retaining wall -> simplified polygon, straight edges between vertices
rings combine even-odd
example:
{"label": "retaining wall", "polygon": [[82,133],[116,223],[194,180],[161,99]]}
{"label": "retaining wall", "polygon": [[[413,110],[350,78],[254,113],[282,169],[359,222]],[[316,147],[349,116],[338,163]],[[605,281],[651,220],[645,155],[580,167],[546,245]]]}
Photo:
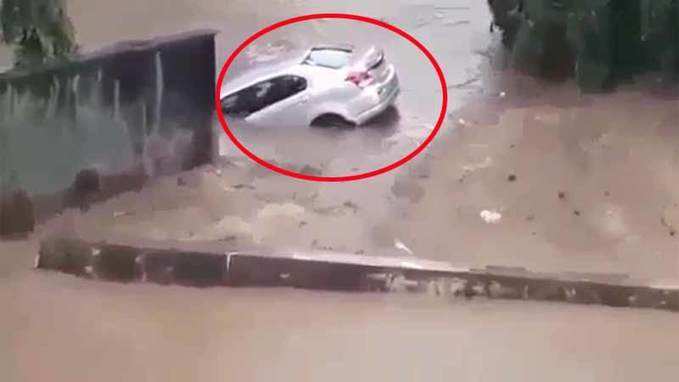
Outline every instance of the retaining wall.
{"label": "retaining wall", "polygon": [[94,199],[141,186],[147,177],[184,170],[210,161],[214,150],[212,137],[213,97],[215,85],[215,52],[213,31],[196,31],[152,40],[123,42],[93,53],[76,57],[69,61],[26,70],[16,70],[0,74],[0,195],[0,231],[11,231],[17,215],[25,214],[25,209],[17,211],[16,197],[30,199],[38,218],[70,206],[83,207]]}

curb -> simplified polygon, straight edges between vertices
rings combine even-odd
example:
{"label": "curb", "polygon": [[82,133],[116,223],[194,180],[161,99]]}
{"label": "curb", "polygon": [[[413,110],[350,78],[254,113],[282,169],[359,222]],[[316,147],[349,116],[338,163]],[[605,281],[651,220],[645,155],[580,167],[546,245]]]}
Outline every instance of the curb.
{"label": "curb", "polygon": [[90,242],[74,238],[50,238],[42,241],[35,265],[37,269],[54,270],[90,279],[123,282],[144,282],[201,287],[227,286],[288,287],[312,289],[352,291],[395,291],[428,292],[437,296],[466,297],[484,296],[488,298],[564,302],[583,304],[597,304],[614,307],[636,307],[679,311],[679,286],[657,286],[650,280],[636,280],[624,275],[552,274],[532,272],[522,268],[490,267],[483,269],[455,268],[447,263],[414,258],[380,257],[331,253],[312,254],[286,253],[226,252],[187,247],[183,249]]}

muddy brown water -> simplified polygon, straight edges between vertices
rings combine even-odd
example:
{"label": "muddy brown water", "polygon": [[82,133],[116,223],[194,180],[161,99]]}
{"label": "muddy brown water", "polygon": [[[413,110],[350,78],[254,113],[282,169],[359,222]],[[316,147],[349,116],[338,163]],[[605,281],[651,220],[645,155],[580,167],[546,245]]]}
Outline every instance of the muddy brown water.
{"label": "muddy brown water", "polygon": [[453,379],[469,381],[602,381],[675,380],[679,368],[674,351],[678,326],[675,314],[664,312],[525,302],[472,300],[445,300],[405,294],[353,294],[280,289],[193,288],[92,282],[54,273],[26,270],[33,248],[25,243],[3,243],[4,262],[21,263],[0,280],[0,296],[5,310],[0,321],[0,363],[5,381],[118,381],[122,379],[136,381],[213,381],[236,380],[263,381],[338,381],[413,380],[446,381]]}
{"label": "muddy brown water", "polygon": [[[223,31],[218,39],[219,61],[247,35],[273,21],[304,12],[347,11],[382,17],[421,39],[441,62],[451,87],[451,117],[441,138],[423,158],[402,171],[363,183],[337,186],[309,185],[267,175],[252,182],[260,197],[281,202],[312,191],[329,206],[350,200],[360,208],[358,215],[312,216],[306,233],[298,234],[297,222],[273,220],[257,232],[269,245],[306,245],[319,236],[321,244],[379,251],[392,247],[398,237],[418,254],[463,265],[518,265],[545,270],[635,271],[647,276],[677,277],[677,243],[666,225],[679,221],[672,206],[679,193],[676,188],[676,101],[655,99],[629,89],[613,97],[580,97],[570,84],[546,87],[518,76],[488,72],[486,48],[495,41],[488,33],[488,16],[484,1],[398,1],[387,6],[381,1],[352,2],[270,1],[151,1],[117,3],[101,0],[69,0],[70,10],[82,45],[87,49],[130,38],[140,38],[198,27],[213,27]],[[98,283],[31,269],[38,236],[26,241],[0,242],[0,368],[6,381],[176,381],[281,381],[461,380],[466,381],[675,381],[679,366],[675,352],[679,322],[676,313],[530,302],[445,300],[404,294],[350,294],[278,289],[204,289],[136,284]],[[153,187],[148,198],[128,196],[109,208],[126,205],[133,210],[151,204],[159,207],[154,218],[126,226],[139,234],[172,235],[171,224],[181,233],[214,218],[208,212],[228,211],[256,224],[258,215],[249,208],[255,203],[240,194],[225,207],[214,201],[215,195],[197,193],[192,198],[209,202],[206,206],[171,210],[176,193],[164,193]],[[342,158],[352,146],[321,136],[315,140],[320,149]],[[398,132],[362,134],[373,151]],[[499,211],[501,223],[490,226],[478,217],[483,209]],[[274,132],[252,142],[264,152],[277,152],[270,146]],[[421,57],[402,54],[404,68],[419,66]],[[130,216],[102,224],[123,228]],[[421,116],[405,105],[405,122]],[[411,99],[431,97],[418,89]],[[376,154],[374,165],[391,158]],[[352,166],[337,162],[336,169],[345,170]],[[182,194],[182,202],[198,203]]]}

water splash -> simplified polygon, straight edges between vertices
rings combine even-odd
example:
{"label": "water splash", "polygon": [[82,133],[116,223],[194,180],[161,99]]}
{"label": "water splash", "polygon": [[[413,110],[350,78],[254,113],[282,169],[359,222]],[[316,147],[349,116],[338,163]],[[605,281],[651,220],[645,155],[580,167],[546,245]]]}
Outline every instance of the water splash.
{"label": "water splash", "polygon": [[81,77],[78,73],[73,79],[72,85],[73,99],[74,105],[77,107],[80,103],[79,85]]}
{"label": "water splash", "polygon": [[162,100],[164,89],[164,77],[162,59],[161,53],[159,50],[155,55],[155,97],[154,118],[153,133],[158,133],[161,123],[162,104]]}
{"label": "water splash", "polygon": [[120,80],[116,80],[114,81],[113,92],[113,111],[112,116],[114,121],[116,122],[120,122]]}
{"label": "water splash", "polygon": [[141,114],[142,118],[141,121],[141,125],[142,137],[146,137],[148,130],[148,121],[147,106],[146,102],[141,101]]}
{"label": "water splash", "polygon": [[12,115],[11,104],[12,106],[12,96],[13,88],[11,84],[8,84],[4,95],[4,102],[3,109],[6,111],[2,114],[5,116],[4,120],[9,120]]}
{"label": "water splash", "polygon": [[142,115],[141,122],[141,131],[140,138],[142,141],[142,163],[146,174],[151,177],[155,176],[156,170],[155,166],[155,162],[152,154],[149,149],[150,142],[153,142],[153,136],[147,137],[148,118],[147,117],[147,107],[146,102],[141,102],[141,111]]}
{"label": "water splash", "polygon": [[61,84],[58,77],[54,76],[52,79],[52,84],[50,87],[50,95],[46,112],[46,119],[49,120],[53,119],[56,114],[56,110],[58,105],[60,91],[61,89]]}
{"label": "water splash", "polygon": [[100,109],[103,105],[102,98],[103,100],[103,73],[100,67],[97,71],[96,78],[93,91],[94,105]]}

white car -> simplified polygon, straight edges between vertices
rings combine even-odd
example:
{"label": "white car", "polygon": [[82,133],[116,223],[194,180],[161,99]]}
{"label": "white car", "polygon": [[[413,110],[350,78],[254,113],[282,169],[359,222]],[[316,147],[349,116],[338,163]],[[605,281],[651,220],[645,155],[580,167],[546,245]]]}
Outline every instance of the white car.
{"label": "white car", "polygon": [[400,91],[398,78],[394,66],[386,62],[384,51],[373,46],[360,50],[350,45],[327,45],[313,47],[298,56],[275,65],[250,70],[247,74],[225,84],[221,93],[221,105],[224,115],[240,117],[250,124],[264,126],[297,125],[350,126],[363,124],[392,105]]}

